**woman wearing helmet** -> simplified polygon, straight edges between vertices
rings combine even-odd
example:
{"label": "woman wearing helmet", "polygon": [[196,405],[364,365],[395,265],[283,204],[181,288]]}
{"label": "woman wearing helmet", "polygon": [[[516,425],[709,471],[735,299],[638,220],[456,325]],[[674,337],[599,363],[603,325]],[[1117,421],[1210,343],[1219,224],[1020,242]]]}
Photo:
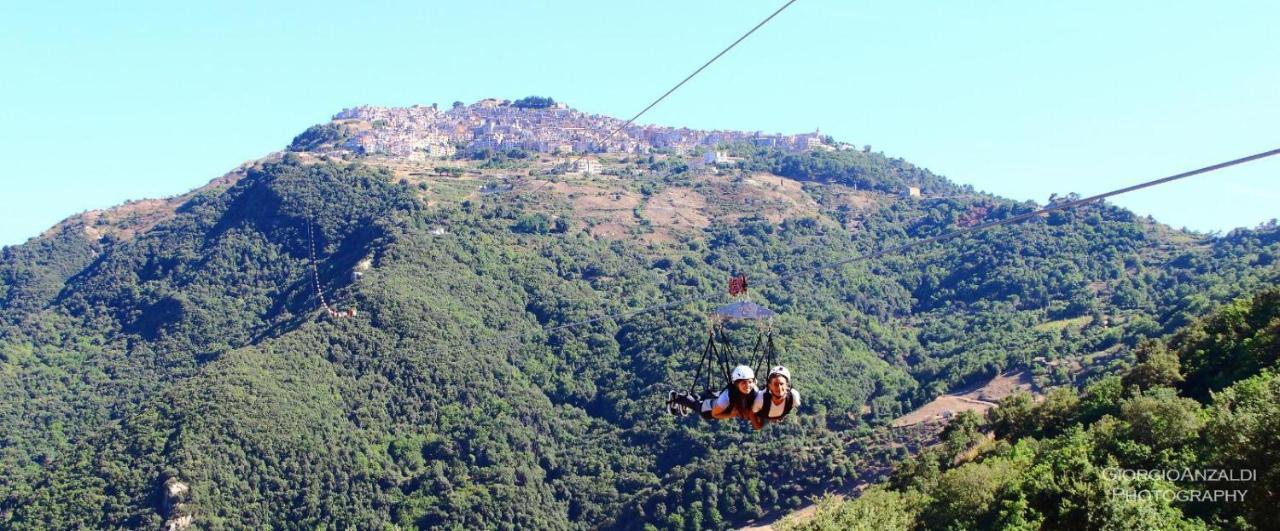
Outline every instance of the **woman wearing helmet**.
{"label": "woman wearing helmet", "polygon": [[767,422],[780,422],[795,408],[800,406],[800,399],[798,391],[790,387],[791,374],[788,369],[783,366],[776,366],[770,370],[766,383],[766,388],[757,393],[751,410],[758,421],[762,425]]}
{"label": "woman wearing helmet", "polygon": [[669,401],[673,413],[678,411],[677,406],[698,411],[704,419],[719,420],[737,417],[750,421],[758,429],[758,421],[752,409],[757,397],[754,372],[748,365],[738,365],[731,373],[732,383],[717,395],[706,396],[702,401],[690,393],[682,395],[673,391]]}

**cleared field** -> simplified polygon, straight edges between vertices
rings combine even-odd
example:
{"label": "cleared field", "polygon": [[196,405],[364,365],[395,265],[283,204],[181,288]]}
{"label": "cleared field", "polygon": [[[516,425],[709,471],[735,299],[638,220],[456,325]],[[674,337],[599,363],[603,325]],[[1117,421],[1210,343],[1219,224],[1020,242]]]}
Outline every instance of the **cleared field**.
{"label": "cleared field", "polygon": [[1020,389],[1035,392],[1035,387],[1028,372],[1023,371],[1016,373],[998,375],[983,385],[943,395],[907,414],[895,419],[891,425],[895,427],[903,427],[931,421],[944,420],[964,411],[975,411],[981,414],[996,406],[998,401]]}
{"label": "cleared field", "polygon": [[1060,331],[1067,328],[1082,328],[1092,323],[1094,317],[1087,315],[1075,318],[1050,321],[1036,325],[1034,329],[1038,331]]}

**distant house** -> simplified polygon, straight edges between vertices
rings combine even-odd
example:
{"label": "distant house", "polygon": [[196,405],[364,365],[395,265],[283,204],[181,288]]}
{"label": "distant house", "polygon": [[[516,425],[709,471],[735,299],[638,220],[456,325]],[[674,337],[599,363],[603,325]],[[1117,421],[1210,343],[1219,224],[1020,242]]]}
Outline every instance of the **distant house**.
{"label": "distant house", "polygon": [[824,140],[819,131],[815,131],[814,133],[808,134],[795,135],[794,139],[791,143],[794,147],[801,150],[814,149],[821,147],[826,147]]}
{"label": "distant house", "polygon": [[426,148],[426,153],[432,157],[441,158],[452,157],[456,152],[456,148],[451,144],[446,141],[445,142],[429,144]]}
{"label": "distant house", "polygon": [[903,192],[903,197],[912,198],[921,198],[921,191],[919,187],[915,187],[909,186]]}
{"label": "distant house", "polygon": [[736,163],[739,159],[729,156],[727,152],[723,151],[709,151],[703,155],[703,163],[711,165],[726,165]]}
{"label": "distant house", "polygon": [[687,159],[687,163],[690,169],[695,171],[704,170],[709,164],[705,161],[706,157],[702,156],[703,157],[691,157]]}
{"label": "distant house", "polygon": [[586,174],[592,174],[599,173],[600,169],[600,163],[597,159],[590,157],[585,157],[574,161],[574,170]]}

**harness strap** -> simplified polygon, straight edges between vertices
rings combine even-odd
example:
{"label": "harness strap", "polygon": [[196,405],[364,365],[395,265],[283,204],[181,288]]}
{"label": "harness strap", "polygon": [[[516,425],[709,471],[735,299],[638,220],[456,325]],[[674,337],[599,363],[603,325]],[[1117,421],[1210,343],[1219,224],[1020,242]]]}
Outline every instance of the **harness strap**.
{"label": "harness strap", "polygon": [[777,349],[775,344],[772,330],[769,330],[767,337],[766,350],[765,348],[766,356],[766,363],[765,367],[770,368],[778,364],[776,357]]}
{"label": "harness strap", "polygon": [[767,371],[771,368],[777,365],[776,354],[776,347],[773,336],[773,332],[770,328],[763,337],[758,337],[756,343],[755,350],[758,354],[756,362],[756,374],[761,376],[765,379],[764,383],[767,385]]}
{"label": "harness strap", "polygon": [[765,374],[762,372],[768,368],[764,366],[765,358],[765,352],[762,351],[763,336],[758,336],[752,351],[755,355],[756,359],[752,361],[755,366],[755,374],[759,376]]}
{"label": "harness strap", "polygon": [[[719,339],[721,346],[719,360],[721,368],[722,378],[726,386],[732,383],[731,378],[731,371],[730,358],[737,359],[737,354],[734,350],[733,345],[729,340],[725,333],[723,326],[717,325]],[[713,389],[709,381],[708,389]]]}
{"label": "harness strap", "polygon": [[709,336],[702,357],[697,366],[697,370],[690,384],[688,392],[693,393],[700,379],[705,372],[708,384],[706,388],[710,388],[711,373],[713,369],[713,359],[716,355],[715,336],[714,329],[709,332]]}

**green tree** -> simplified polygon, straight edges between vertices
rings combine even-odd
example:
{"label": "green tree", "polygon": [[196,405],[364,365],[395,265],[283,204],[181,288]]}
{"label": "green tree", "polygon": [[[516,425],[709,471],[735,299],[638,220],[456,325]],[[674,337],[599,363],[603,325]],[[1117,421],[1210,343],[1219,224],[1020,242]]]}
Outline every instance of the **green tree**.
{"label": "green tree", "polygon": [[512,228],[517,232],[531,234],[547,234],[550,230],[550,222],[546,215],[539,213],[533,214],[525,214],[520,216]]}
{"label": "green tree", "polygon": [[978,414],[972,411],[963,411],[952,419],[944,429],[940,437],[945,448],[945,457],[947,461],[953,462],[963,453],[986,438],[981,429],[983,425],[983,420]]}
{"label": "green tree", "polygon": [[1152,389],[1158,387],[1170,387],[1183,381],[1177,354],[1169,351],[1163,342],[1156,340],[1147,340],[1142,342],[1135,348],[1136,364],[1124,378],[1123,383],[1125,387],[1136,387],[1140,389]]}
{"label": "green tree", "polygon": [[1197,439],[1205,421],[1205,416],[1200,405],[1194,400],[1177,396],[1175,390],[1166,387],[1146,390],[1140,395],[1127,399],[1120,404],[1120,418],[1129,424],[1131,439],[1156,449],[1174,448],[1191,442]]}
{"label": "green tree", "polygon": [[988,410],[986,419],[997,437],[1014,440],[1032,433],[1036,430],[1032,422],[1035,405],[1030,394],[1024,391],[1016,391],[1000,401],[999,406]]}

